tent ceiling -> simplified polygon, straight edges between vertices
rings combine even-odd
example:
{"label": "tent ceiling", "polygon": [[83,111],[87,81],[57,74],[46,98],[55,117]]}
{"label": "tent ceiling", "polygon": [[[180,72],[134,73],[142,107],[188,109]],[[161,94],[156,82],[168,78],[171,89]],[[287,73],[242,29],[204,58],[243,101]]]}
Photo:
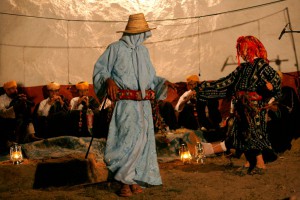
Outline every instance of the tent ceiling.
{"label": "tent ceiling", "polygon": [[[0,37],[1,41],[0,62],[0,84],[8,80],[15,79],[27,86],[43,85],[50,81],[56,81],[62,84],[73,84],[84,79],[91,83],[94,63],[108,45],[122,37],[115,31],[124,30],[129,14],[143,12],[150,25],[157,27],[152,36],[145,44],[148,48],[158,75],[165,77],[174,82],[185,81],[185,77],[191,74],[201,74],[201,79],[210,80],[219,78],[228,74],[236,67],[235,46],[237,37],[241,35],[255,35],[264,43],[269,55],[269,59],[273,61],[277,58],[284,60],[279,67],[275,62],[270,62],[274,69],[286,72],[297,71],[296,64],[295,50],[299,53],[300,35],[293,34],[296,49],[293,49],[292,34],[285,33],[280,41],[278,36],[286,24],[290,21],[294,28],[299,30],[300,18],[300,0],[256,0],[234,1],[210,0],[197,1],[187,0],[176,1],[170,0],[114,0],[66,0],[62,1],[52,0],[45,1],[35,0],[20,1],[8,0],[0,0]],[[223,65],[227,59],[227,64]]]}

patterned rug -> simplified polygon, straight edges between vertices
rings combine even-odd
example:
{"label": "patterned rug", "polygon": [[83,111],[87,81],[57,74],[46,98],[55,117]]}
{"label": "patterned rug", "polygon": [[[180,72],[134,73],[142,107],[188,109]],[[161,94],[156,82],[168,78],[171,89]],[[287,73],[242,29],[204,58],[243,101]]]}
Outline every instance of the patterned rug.
{"label": "patterned rug", "polygon": [[[30,143],[24,144],[22,146],[23,151],[26,157],[30,159],[39,159],[58,158],[67,156],[71,154],[81,154],[86,155],[91,139],[91,137],[79,137],[81,138],[70,136],[59,136],[61,137],[56,137]],[[90,149],[89,153],[93,153],[95,155],[95,159],[100,162],[103,162],[103,158],[106,141],[105,139],[94,138]]]}
{"label": "patterned rug", "polygon": [[[31,143],[23,144],[22,147],[24,153],[27,158],[32,159],[39,159],[58,158],[74,154],[82,154],[87,152],[91,139],[91,137],[79,137],[81,138],[70,136],[61,136]],[[203,136],[203,132],[200,130],[191,130],[182,128],[172,132],[156,133],[156,145],[159,162],[166,162],[174,160],[179,158],[179,150],[182,143],[186,144],[192,156],[195,154],[195,147],[197,142],[201,142],[204,148],[213,143],[208,143]],[[95,154],[95,159],[99,162],[103,162],[105,145],[107,140],[103,139],[94,138],[89,153]]]}

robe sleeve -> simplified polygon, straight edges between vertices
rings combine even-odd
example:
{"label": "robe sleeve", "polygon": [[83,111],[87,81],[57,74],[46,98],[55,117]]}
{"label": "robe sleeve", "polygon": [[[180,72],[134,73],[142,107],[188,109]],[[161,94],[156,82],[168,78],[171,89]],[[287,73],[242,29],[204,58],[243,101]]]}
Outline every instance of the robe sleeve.
{"label": "robe sleeve", "polygon": [[6,96],[2,95],[0,98],[0,117],[5,118],[15,118],[15,114],[13,106],[11,106],[9,107],[11,100],[9,100]]}
{"label": "robe sleeve", "polygon": [[78,106],[78,98],[75,97],[71,99],[70,104],[70,110],[75,110]]}
{"label": "robe sleeve", "polygon": [[179,112],[181,112],[183,110],[184,106],[187,102],[189,100],[189,96],[192,94],[192,90],[188,90],[190,91],[187,91],[183,94],[181,95],[175,107],[175,110]]}
{"label": "robe sleeve", "polygon": [[15,118],[15,114],[13,106],[10,107],[6,109],[5,107],[4,109],[4,107],[0,109],[0,117],[7,118]]}
{"label": "robe sleeve", "polygon": [[238,68],[225,77],[218,79],[220,80],[212,81],[204,81],[198,85],[195,89],[197,93],[197,98],[200,99],[207,99],[224,98],[229,95],[231,95],[234,91],[234,87],[237,81],[239,76],[239,72],[240,68],[238,66]]}
{"label": "robe sleeve", "polygon": [[95,93],[99,99],[101,99],[105,96],[106,92],[106,86],[105,81],[109,78],[111,77],[111,72],[114,66],[114,64],[117,58],[117,50],[116,45],[111,44],[108,47],[104,52],[99,58],[96,63],[94,67],[93,78],[94,89]]}
{"label": "robe sleeve", "polygon": [[38,111],[37,112],[39,116],[45,116],[47,117],[49,113],[49,111],[51,107],[52,106],[47,103],[48,102],[48,98],[40,102],[40,104],[38,108]]}
{"label": "robe sleeve", "polygon": [[274,88],[270,91],[269,92],[270,94],[268,95],[272,98],[274,98],[274,101],[279,101],[281,98],[282,93],[281,92],[281,80],[279,75],[278,74],[271,66],[267,65],[261,73],[261,75],[260,76],[264,79],[263,82],[264,85],[266,80],[267,81],[271,83],[273,87]]}
{"label": "robe sleeve", "polygon": [[156,91],[156,99],[159,100],[164,100],[167,96],[168,87],[165,85],[164,84],[166,80],[167,79],[162,78],[158,76],[155,76],[153,81],[154,89],[155,93]]}

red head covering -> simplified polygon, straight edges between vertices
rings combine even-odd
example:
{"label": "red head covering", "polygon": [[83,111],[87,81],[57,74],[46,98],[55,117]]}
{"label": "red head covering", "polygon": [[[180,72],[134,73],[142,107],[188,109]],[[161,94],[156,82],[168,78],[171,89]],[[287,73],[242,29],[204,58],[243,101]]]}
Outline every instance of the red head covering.
{"label": "red head covering", "polygon": [[269,64],[269,60],[267,58],[267,52],[264,46],[256,37],[252,36],[241,36],[237,39],[236,50],[237,48],[237,53],[238,65],[240,65],[240,56],[245,56],[246,60],[251,63],[253,64],[254,60],[255,57],[262,58],[268,62]]}

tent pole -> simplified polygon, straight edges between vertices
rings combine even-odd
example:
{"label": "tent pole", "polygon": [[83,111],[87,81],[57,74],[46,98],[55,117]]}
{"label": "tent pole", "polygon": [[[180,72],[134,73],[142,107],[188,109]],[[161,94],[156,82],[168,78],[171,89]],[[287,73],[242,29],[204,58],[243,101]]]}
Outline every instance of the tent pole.
{"label": "tent pole", "polygon": [[[293,48],[294,51],[296,64],[295,64],[297,72],[297,80],[296,84],[298,97],[300,100],[300,76],[299,67],[297,55],[295,42],[294,37],[292,32],[291,36],[292,40]],[[290,28],[292,31],[292,28],[289,12],[288,8],[286,8],[286,11],[287,15]]]}

